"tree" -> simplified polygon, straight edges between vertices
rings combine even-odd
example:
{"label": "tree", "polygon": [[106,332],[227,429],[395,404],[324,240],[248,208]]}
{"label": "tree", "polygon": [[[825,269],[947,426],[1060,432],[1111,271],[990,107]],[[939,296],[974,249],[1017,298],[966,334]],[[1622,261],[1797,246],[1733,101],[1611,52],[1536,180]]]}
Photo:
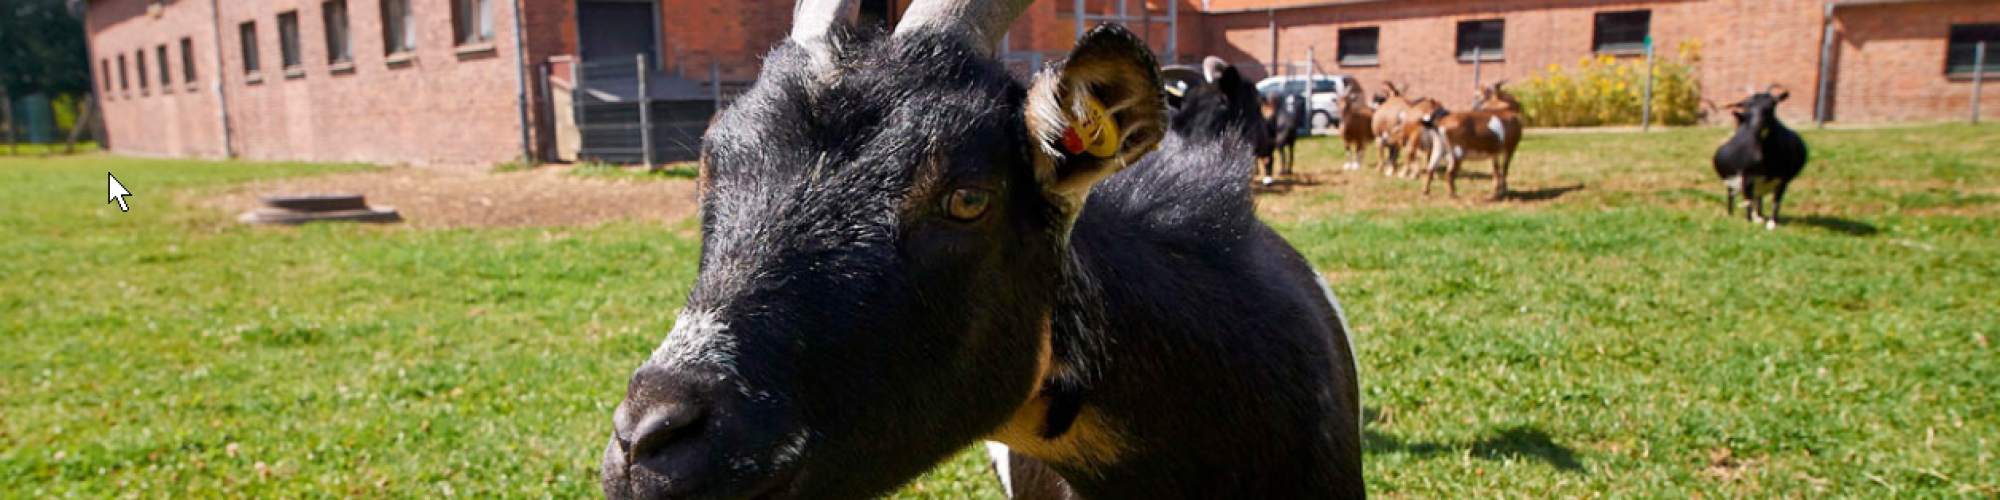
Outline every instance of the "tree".
{"label": "tree", "polygon": [[65,0],[0,0],[0,88],[14,95],[38,93],[61,94],[86,92],[91,90],[89,63],[82,20]]}

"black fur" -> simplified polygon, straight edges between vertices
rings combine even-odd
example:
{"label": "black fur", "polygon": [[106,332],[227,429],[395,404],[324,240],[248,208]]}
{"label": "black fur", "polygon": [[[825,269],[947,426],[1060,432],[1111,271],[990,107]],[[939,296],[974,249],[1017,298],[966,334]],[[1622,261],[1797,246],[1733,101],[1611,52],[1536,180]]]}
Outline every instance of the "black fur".
{"label": "black fur", "polygon": [[[1274,170],[1281,170],[1282,175],[1291,175],[1294,161],[1294,148],[1298,135],[1298,130],[1304,118],[1301,114],[1300,108],[1293,100],[1302,98],[1295,96],[1284,96],[1279,101],[1269,121],[1270,149],[1260,147],[1258,154],[1264,164],[1264,175],[1269,176],[1274,175]],[[1282,163],[1282,169],[1277,167]]]}
{"label": "black fur", "polygon": [[[787,44],[774,49],[757,84],[717,120],[704,144],[701,268],[686,310],[710,314],[727,328],[702,330],[729,355],[680,345],[681,364],[646,363],[634,374],[604,457],[604,489],[611,498],[865,498],[885,493],[1003,425],[1038,381],[1051,405],[1038,437],[1060,439],[1081,432],[1079,414],[1099,415],[1119,441],[1117,459],[1104,463],[1058,457],[1043,464],[1083,498],[1362,498],[1358,388],[1342,326],[1302,257],[1255,217],[1244,175],[1252,169],[1253,145],[1237,134],[1171,133],[1156,153],[1099,183],[1073,222],[1043,192],[1033,170],[1037,153],[1022,119],[1027,90],[957,36],[933,32],[893,38],[836,31],[834,69],[811,71],[806,50]],[[957,188],[988,189],[995,197],[990,211],[971,222],[945,219],[938,201]],[[638,435],[648,427],[630,422],[697,404],[667,439]],[[1051,380],[1036,380],[1043,325],[1049,325],[1056,369]],[[1098,28],[1081,43],[1140,44],[1121,28]]]}
{"label": "black fur", "polygon": [[[1750,95],[1746,100],[1731,106],[1738,125],[1732,137],[1716,151],[1713,161],[1715,172],[1726,183],[1725,212],[1733,215],[1736,195],[1741,194],[1745,199],[1747,218],[1757,223],[1762,216],[1761,198],[1768,195],[1772,199],[1769,220],[1772,228],[1776,226],[1785,194],[1790,184],[1802,171],[1808,157],[1807,147],[1799,136],[1779,121],[1774,108],[1789,95],[1782,92],[1775,94],[1768,91]],[[1768,190],[1759,190],[1759,184],[1772,183]]]}

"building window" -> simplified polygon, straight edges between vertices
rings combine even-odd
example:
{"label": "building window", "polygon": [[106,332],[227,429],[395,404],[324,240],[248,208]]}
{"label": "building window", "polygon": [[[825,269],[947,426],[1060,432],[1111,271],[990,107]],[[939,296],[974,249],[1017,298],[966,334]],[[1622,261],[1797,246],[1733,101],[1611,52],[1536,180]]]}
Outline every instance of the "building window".
{"label": "building window", "polygon": [[156,54],[156,58],[159,70],[159,80],[162,84],[162,88],[163,92],[170,92],[171,88],[172,80],[170,76],[171,60],[168,53],[168,49],[165,44],[157,45]]}
{"label": "building window", "polygon": [[1504,20],[1498,19],[1466,21],[1458,23],[1456,49],[1458,60],[1465,62],[1472,61],[1476,53],[1481,60],[1494,61],[1503,60]]}
{"label": "building window", "polygon": [[142,49],[135,52],[135,65],[139,87],[143,94],[149,89],[149,82],[146,55],[145,51]]}
{"label": "building window", "polygon": [[182,38],[180,41],[180,46],[182,57],[183,77],[184,83],[194,84],[197,80],[196,65],[192,38]]}
{"label": "building window", "polygon": [[239,25],[239,31],[244,70],[246,74],[254,74],[260,71],[260,62],[256,27],[254,22],[244,22]]}
{"label": "building window", "polygon": [[392,54],[413,52],[416,48],[416,23],[408,0],[381,0],[385,53]]}
{"label": "building window", "polygon": [[1378,47],[1380,31],[1379,27],[1364,27],[1343,29],[1339,30],[1337,52],[1339,66],[1375,66],[1379,64]]}
{"label": "building window", "polygon": [[298,69],[302,64],[302,57],[299,36],[298,16],[296,11],[278,14],[277,20],[280,38],[281,60],[281,67],[287,70]]}
{"label": "building window", "polygon": [[1946,65],[1948,74],[1970,76],[1975,70],[1978,44],[1984,41],[1986,48],[1982,71],[1989,75],[2000,74],[2000,24],[1974,24],[1951,26]]}
{"label": "building window", "polygon": [[102,83],[103,89],[107,94],[115,89],[112,77],[111,65],[109,59],[105,59],[100,61],[101,70],[98,77]]}
{"label": "building window", "polygon": [[1602,53],[1643,53],[1649,33],[1650,23],[1650,10],[1619,12],[1603,12],[1595,14],[1595,26],[1593,36],[1593,50]]}
{"label": "building window", "polygon": [[123,54],[117,55],[118,65],[118,79],[120,91],[130,91],[129,71],[127,58]]}
{"label": "building window", "polygon": [[345,0],[331,0],[322,4],[323,21],[325,25],[325,32],[329,64],[348,63],[352,61],[351,39],[349,35],[349,25]]}
{"label": "building window", "polygon": [[491,42],[493,38],[492,9],[492,0],[453,0],[454,35],[457,43],[461,45]]}

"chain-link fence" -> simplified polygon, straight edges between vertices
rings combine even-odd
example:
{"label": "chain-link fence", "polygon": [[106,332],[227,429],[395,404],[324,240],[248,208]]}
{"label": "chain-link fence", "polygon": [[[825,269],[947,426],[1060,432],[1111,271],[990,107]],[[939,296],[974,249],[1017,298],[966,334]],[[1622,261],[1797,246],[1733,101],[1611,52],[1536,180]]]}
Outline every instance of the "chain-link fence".
{"label": "chain-link fence", "polygon": [[98,135],[93,103],[91,95],[55,95],[43,94],[11,95],[0,92],[0,154],[17,155],[29,154],[72,153],[77,151],[80,142],[87,150]]}

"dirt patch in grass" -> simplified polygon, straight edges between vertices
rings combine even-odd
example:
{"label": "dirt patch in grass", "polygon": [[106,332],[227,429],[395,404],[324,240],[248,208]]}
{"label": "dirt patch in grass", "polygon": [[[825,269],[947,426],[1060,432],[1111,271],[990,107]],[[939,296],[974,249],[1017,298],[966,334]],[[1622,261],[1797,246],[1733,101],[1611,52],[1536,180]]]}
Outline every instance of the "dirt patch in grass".
{"label": "dirt patch in grass", "polygon": [[696,207],[692,180],[592,178],[568,175],[568,166],[546,166],[529,170],[497,173],[463,169],[400,167],[361,172],[252,182],[218,192],[190,193],[181,197],[188,203],[239,213],[262,206],[259,195],[347,192],[363,194],[371,206],[396,208],[409,226],[420,228],[556,226],[587,225],[620,220],[673,222],[694,214]]}

